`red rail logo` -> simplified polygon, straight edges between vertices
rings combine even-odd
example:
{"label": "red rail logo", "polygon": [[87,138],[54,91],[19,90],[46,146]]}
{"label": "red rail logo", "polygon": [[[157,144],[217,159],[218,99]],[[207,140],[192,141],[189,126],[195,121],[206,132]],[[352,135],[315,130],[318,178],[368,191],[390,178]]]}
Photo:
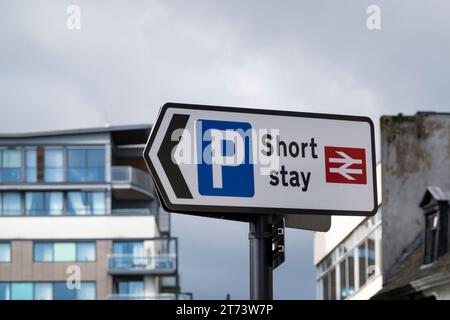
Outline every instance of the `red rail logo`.
{"label": "red rail logo", "polygon": [[365,149],[361,148],[348,148],[344,147],[324,146],[325,159],[326,183],[333,183],[362,184],[367,184],[366,165]]}

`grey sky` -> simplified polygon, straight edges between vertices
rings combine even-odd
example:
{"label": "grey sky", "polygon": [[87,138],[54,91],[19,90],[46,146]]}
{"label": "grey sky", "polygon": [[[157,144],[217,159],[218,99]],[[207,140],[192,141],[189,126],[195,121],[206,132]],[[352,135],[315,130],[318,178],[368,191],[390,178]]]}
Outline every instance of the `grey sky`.
{"label": "grey sky", "polygon": [[[159,107],[167,101],[367,115],[377,123],[381,114],[413,113],[417,110],[449,111],[450,55],[450,1],[367,1],[363,0],[321,1],[270,1],[252,0],[204,1],[96,0],[46,1],[0,0],[0,132],[29,131],[97,126],[106,124],[152,123]],[[176,216],[174,220],[174,233],[180,236],[182,286],[184,290],[191,291],[199,298],[223,298],[228,291],[235,298],[248,298],[248,260],[247,225],[185,216]],[[312,265],[312,233],[289,229],[287,262],[275,272],[275,298],[314,298],[314,269]],[[382,31],[369,31],[366,27],[366,8],[371,3],[381,7]],[[81,7],[81,31],[69,31],[66,27],[66,8],[71,3]]]}

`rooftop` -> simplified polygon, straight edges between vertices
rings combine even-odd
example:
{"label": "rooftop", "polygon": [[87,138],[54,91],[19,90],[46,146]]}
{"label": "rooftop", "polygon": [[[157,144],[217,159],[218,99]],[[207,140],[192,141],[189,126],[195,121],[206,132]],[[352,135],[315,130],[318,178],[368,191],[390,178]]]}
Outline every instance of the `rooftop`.
{"label": "rooftop", "polygon": [[[421,232],[410,245],[405,250],[393,267],[387,273],[387,277],[388,281],[383,285],[383,289],[373,299],[408,299],[423,298],[420,292],[434,286],[445,283],[450,282],[450,252],[440,257],[435,261],[429,264],[424,265],[424,236]],[[425,193],[420,203],[420,207],[424,208],[435,202],[450,201],[450,191],[444,190],[438,187],[431,186],[426,188]]]}
{"label": "rooftop", "polygon": [[150,124],[135,124],[133,125],[123,125],[111,126],[107,125],[100,127],[82,128],[62,130],[44,131],[31,132],[9,133],[0,133],[0,138],[18,138],[39,137],[61,135],[86,134],[95,133],[109,132],[128,131],[139,131],[143,130],[146,131],[150,131],[152,127]]}
{"label": "rooftop", "polygon": [[13,139],[40,138],[60,136],[91,134],[102,133],[111,133],[111,134],[116,145],[125,145],[130,144],[141,145],[146,143],[152,127],[150,124],[137,124],[133,125],[128,125],[108,126],[85,128],[47,131],[29,132],[7,133],[0,133],[0,139]]}
{"label": "rooftop", "polygon": [[441,283],[450,282],[450,253],[448,253],[429,265],[423,265],[423,237],[412,245],[416,247],[398,266],[396,270],[391,277],[388,283],[384,284],[383,289],[372,299],[399,299],[408,297],[412,298],[421,291]]}

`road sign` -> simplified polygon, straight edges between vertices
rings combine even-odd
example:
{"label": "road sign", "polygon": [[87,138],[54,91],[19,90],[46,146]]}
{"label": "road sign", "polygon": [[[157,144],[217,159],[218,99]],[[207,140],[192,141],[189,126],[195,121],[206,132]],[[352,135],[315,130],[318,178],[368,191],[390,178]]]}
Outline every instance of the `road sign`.
{"label": "road sign", "polygon": [[291,217],[297,214],[328,215],[373,215],[377,209],[374,136],[374,127],[372,121],[366,117],[320,114],[168,103],[162,107],[143,154],[167,211],[204,215],[217,214],[232,217],[259,214],[284,214]]}

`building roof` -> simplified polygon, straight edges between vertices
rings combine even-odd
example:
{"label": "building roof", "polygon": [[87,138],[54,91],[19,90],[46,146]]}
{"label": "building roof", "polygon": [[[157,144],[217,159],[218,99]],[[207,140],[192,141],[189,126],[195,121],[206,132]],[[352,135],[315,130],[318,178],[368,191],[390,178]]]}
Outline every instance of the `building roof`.
{"label": "building roof", "polygon": [[[402,299],[413,298],[421,291],[443,283],[450,282],[450,253],[445,254],[432,263],[427,265],[423,265],[424,257],[424,238],[423,233],[420,233],[404,252],[403,254],[390,270],[386,272],[388,280],[383,286],[383,288],[373,299]],[[450,201],[450,192],[435,186],[431,186],[426,188],[424,195],[420,203],[421,208],[433,201]]]}
{"label": "building roof", "polygon": [[427,205],[431,200],[440,201],[449,201],[450,199],[450,191],[443,190],[439,187],[434,186],[430,186],[426,188],[426,191],[419,205],[421,207],[423,207]]}
{"label": "building roof", "polygon": [[26,132],[12,133],[0,133],[0,138],[23,138],[51,136],[64,135],[83,134],[98,133],[107,132],[130,131],[139,130],[150,131],[152,125],[148,124],[136,124],[132,125],[122,125],[112,126],[106,125],[102,127],[81,128],[73,129],[69,129],[49,131]]}
{"label": "building roof", "polygon": [[448,253],[429,265],[423,265],[423,236],[421,240],[415,244],[416,247],[411,254],[407,256],[397,268],[386,284],[384,284],[383,289],[372,299],[405,299],[412,298],[422,291],[443,283],[450,282],[450,253]]}

